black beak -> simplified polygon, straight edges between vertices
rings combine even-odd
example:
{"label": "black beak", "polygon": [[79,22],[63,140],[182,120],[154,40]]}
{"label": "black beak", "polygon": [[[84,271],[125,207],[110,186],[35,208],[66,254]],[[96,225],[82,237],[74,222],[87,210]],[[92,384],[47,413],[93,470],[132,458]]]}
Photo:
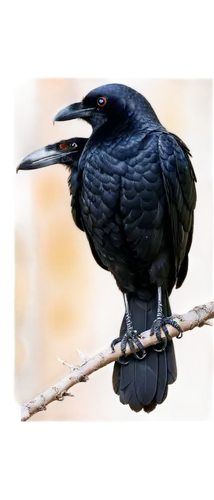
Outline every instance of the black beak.
{"label": "black beak", "polygon": [[63,163],[63,159],[65,159],[68,154],[67,152],[57,152],[55,148],[50,146],[48,146],[40,149],[32,153],[25,158],[24,159],[17,168],[16,170],[17,174],[19,170],[30,170],[40,168],[59,163]]}
{"label": "black beak", "polygon": [[95,110],[96,112],[96,108],[85,108],[83,103],[81,101],[80,103],[76,103],[71,105],[67,107],[62,110],[55,116],[54,121],[65,121],[74,119],[79,118],[84,118],[82,119],[89,117]]}

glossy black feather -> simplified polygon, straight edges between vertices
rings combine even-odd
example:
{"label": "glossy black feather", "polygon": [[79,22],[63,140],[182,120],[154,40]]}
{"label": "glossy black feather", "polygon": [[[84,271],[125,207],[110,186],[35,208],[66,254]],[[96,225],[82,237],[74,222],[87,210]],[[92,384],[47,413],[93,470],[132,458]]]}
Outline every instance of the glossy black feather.
{"label": "glossy black feather", "polygon": [[[79,162],[81,181],[78,197],[77,214],[81,220],[96,259],[113,274],[120,290],[128,295],[134,328],[139,332],[151,328],[157,313],[157,287],[161,287],[163,294],[163,312],[165,316],[171,314],[168,297],[174,286],[181,286],[188,270],[188,255],[192,241],[193,227],[193,216],[196,200],[195,183],[196,179],[190,159],[190,153],[183,141],[174,134],[169,134],[159,121],[152,107],[142,95],[125,85],[111,84],[94,89],[81,102],[70,106],[56,116],[60,120],[81,117],[92,125],[93,131],[84,149]],[[127,404],[135,411],[140,411],[143,407],[146,412],[152,411],[156,405],[164,401],[168,391],[168,384],[174,383],[177,373],[173,343],[169,342],[165,352],[160,354],[150,348],[146,357],[142,362],[130,356],[128,366],[114,365],[113,386],[122,403]],[[125,330],[125,324],[123,320],[121,335]]]}
{"label": "glossy black feather", "polygon": [[93,240],[90,236],[87,230],[87,226],[85,226],[84,221],[81,214],[80,201],[81,192],[82,184],[82,172],[78,168],[78,164],[77,162],[74,169],[72,166],[72,172],[68,180],[69,187],[71,196],[72,196],[71,201],[71,205],[72,215],[75,223],[78,228],[86,233],[87,238],[89,243],[92,254],[98,265],[107,271],[107,267],[103,263],[100,258],[96,250],[94,245]]}
{"label": "glossy black feather", "polygon": [[193,215],[196,202],[196,195],[195,184],[196,178],[191,164],[187,147],[180,140],[178,144],[177,137],[169,134],[160,134],[158,143],[159,147],[159,154],[161,167],[164,183],[167,202],[171,225],[171,232],[173,240],[175,269],[176,281],[181,285],[186,275],[188,264],[187,256],[191,245],[193,225]]}

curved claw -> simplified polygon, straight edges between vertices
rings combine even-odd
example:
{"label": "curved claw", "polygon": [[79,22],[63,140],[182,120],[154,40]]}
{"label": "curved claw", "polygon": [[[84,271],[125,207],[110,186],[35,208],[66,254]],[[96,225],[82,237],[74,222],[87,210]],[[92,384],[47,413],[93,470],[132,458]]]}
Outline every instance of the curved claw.
{"label": "curved claw", "polygon": [[[167,338],[163,339],[161,337],[161,343],[163,347],[161,347],[160,349],[156,349],[158,348],[153,346],[152,345],[153,351],[157,352],[161,352],[165,351],[167,345],[169,333],[167,328],[165,324],[161,325],[161,327],[166,337]],[[159,340],[160,336],[159,331],[158,330],[158,336],[156,331],[156,335],[157,339]]]}
{"label": "curved claw", "polygon": [[178,330],[179,333],[178,334],[176,337],[176,338],[181,339],[183,336],[183,332],[180,326],[176,321],[172,320],[171,321],[171,325],[175,327],[174,328]]}
{"label": "curved claw", "polygon": [[121,341],[121,337],[119,337],[115,339],[111,342],[110,346],[112,350],[112,352],[115,352],[115,350],[114,346]]}
{"label": "curved claw", "polygon": [[183,337],[183,333],[182,330],[180,330],[178,335],[176,337],[177,339],[181,339]]}
{"label": "curved claw", "polygon": [[125,357],[123,356],[122,356],[117,359],[117,363],[119,363],[121,365],[128,365],[129,363],[129,361],[120,361]]}
{"label": "curved claw", "polygon": [[144,357],[148,354],[147,353],[144,347],[141,343],[139,339],[136,337],[133,339],[135,344],[136,344],[139,349],[139,350],[142,354],[142,356],[139,356],[135,351],[135,354],[136,358],[141,360],[145,358]]}
{"label": "curved claw", "polygon": [[[130,362],[128,361],[122,361],[122,359],[127,357],[126,352],[126,345],[128,344],[130,348],[133,355],[137,357],[134,346],[134,344],[131,338],[128,338],[126,333],[122,339],[121,344],[121,350],[123,354],[120,358],[118,358],[117,362],[121,365],[126,365]],[[144,359],[142,358],[138,357],[140,358],[138,359]]]}
{"label": "curved claw", "polygon": [[129,337],[127,338],[127,342],[132,353],[133,354],[135,355],[136,354],[133,339]]}
{"label": "curved claw", "polygon": [[115,350],[114,345],[116,344],[113,344],[113,341],[110,346],[112,350],[112,353],[116,351]]}
{"label": "curved claw", "polygon": [[162,348],[158,349],[153,346],[152,345],[153,350],[159,353],[165,351],[167,345],[167,341],[166,339],[162,339],[163,344],[164,344]]}
{"label": "curved claw", "polygon": [[170,318],[165,318],[165,319],[164,323],[169,325],[174,326],[172,327],[176,329],[174,330],[178,330],[178,334],[177,337],[174,338],[177,340],[181,340],[184,336],[183,331],[179,325],[178,325],[177,321],[173,321],[175,320]]}
{"label": "curved claw", "polygon": [[142,356],[140,356],[135,352],[134,354],[135,358],[136,358],[141,361],[142,360],[147,356],[147,353],[145,349],[144,348],[144,353],[142,350],[141,353],[142,351]]}
{"label": "curved claw", "polygon": [[159,327],[155,327],[151,329],[151,335],[154,335],[155,334],[158,341],[159,342],[161,342],[165,340],[163,339],[162,338],[159,330],[161,329]]}

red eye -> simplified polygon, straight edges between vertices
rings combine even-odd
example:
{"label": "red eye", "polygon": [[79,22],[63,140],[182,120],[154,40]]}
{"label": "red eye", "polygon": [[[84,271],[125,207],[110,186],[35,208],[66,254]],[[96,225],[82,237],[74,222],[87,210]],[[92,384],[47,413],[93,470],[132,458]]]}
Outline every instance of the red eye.
{"label": "red eye", "polygon": [[68,145],[64,143],[61,143],[59,146],[60,149],[68,149]]}
{"label": "red eye", "polygon": [[100,96],[97,100],[97,103],[99,107],[104,107],[107,103],[107,98],[103,96],[101,98]]}

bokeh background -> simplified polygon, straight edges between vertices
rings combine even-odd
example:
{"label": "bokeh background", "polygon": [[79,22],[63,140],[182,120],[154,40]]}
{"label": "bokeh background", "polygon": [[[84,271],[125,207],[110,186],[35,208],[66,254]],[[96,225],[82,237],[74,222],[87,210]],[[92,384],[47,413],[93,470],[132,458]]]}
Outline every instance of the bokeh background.
{"label": "bokeh background", "polygon": [[[16,219],[15,342],[15,398],[21,404],[31,399],[67,374],[67,368],[57,361],[60,356],[73,364],[80,364],[77,347],[90,356],[107,347],[118,334],[124,310],[122,297],[112,276],[100,268],[94,261],[84,234],[76,228],[70,213],[70,199],[67,184],[68,171],[62,166],[57,165],[29,172],[20,171],[16,179]],[[198,199],[195,217],[195,228],[188,275],[181,289],[173,291],[171,299],[173,313],[185,313],[194,306],[212,300],[213,223],[212,116],[212,81],[207,79],[145,79],[122,79],[118,82],[131,86],[143,94],[149,100],[163,125],[169,130],[180,136],[190,149],[193,157],[193,164],[198,180],[197,187]],[[178,379],[169,389],[167,400],[150,414],[132,412],[128,406],[122,406],[111,388],[112,364],[91,375],[87,384],[79,384],[70,390],[75,397],[50,404],[47,411],[34,416],[31,421],[58,420],[106,421],[201,420],[211,419],[212,413],[213,346],[211,327],[207,326],[185,334],[181,341],[175,340],[175,345],[178,369]],[[26,155],[46,145],[75,136],[90,136],[91,126],[79,120],[53,124],[53,118],[60,109],[73,102],[80,101],[91,89],[115,79],[101,79],[48,79],[28,80],[17,85],[15,99],[15,168]]]}

